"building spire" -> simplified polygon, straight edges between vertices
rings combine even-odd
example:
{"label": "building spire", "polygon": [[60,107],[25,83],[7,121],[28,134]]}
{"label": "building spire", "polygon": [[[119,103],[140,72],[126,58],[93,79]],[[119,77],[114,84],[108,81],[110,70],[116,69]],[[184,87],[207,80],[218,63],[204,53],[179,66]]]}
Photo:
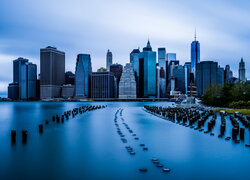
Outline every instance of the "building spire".
{"label": "building spire", "polygon": [[196,27],[195,30],[195,42],[197,38],[196,33]]}

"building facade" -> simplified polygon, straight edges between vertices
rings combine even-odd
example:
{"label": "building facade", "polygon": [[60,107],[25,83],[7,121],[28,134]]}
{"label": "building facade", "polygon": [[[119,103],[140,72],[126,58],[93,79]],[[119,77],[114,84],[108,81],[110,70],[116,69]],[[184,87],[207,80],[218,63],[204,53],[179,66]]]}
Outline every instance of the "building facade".
{"label": "building facade", "polygon": [[191,71],[194,75],[194,77],[196,77],[195,74],[196,70],[196,66],[200,61],[200,45],[199,41],[196,40],[196,32],[195,35],[195,39],[191,44]]}
{"label": "building facade", "polygon": [[114,72],[112,73],[114,74],[116,83],[115,84],[116,88],[114,88],[118,91],[115,92],[115,98],[118,98],[119,94],[119,85],[123,70],[123,66],[120,64],[112,64],[110,67],[110,72]]}
{"label": "building facade", "polygon": [[136,82],[137,90],[137,98],[139,95],[139,54],[140,52],[139,47],[138,49],[134,49],[130,54],[130,62],[132,65],[134,70]]}
{"label": "building facade", "polygon": [[199,97],[203,94],[210,85],[219,84],[223,86],[224,84],[224,72],[223,68],[218,67],[218,63],[213,61],[203,61],[199,63],[198,63],[196,67],[196,78],[197,76],[196,80],[197,92]]}
{"label": "building facade", "polygon": [[245,61],[244,63],[243,58],[241,58],[241,60],[239,64],[239,81],[244,82],[246,82],[245,65]]}
{"label": "building facade", "polygon": [[151,98],[156,97],[156,52],[152,51],[152,48],[149,41],[148,41],[147,45],[139,55],[139,97],[144,98]]}
{"label": "building facade", "polygon": [[[28,63],[28,59],[20,58],[19,58],[13,61],[13,83],[10,83],[8,89],[8,97],[12,99],[19,99],[24,100],[35,99],[37,98],[36,91],[37,71],[37,67],[36,65],[29,62]],[[18,90],[18,94],[17,92]]]}
{"label": "building facade", "polygon": [[70,84],[74,85],[75,83],[75,74],[70,71],[67,71],[65,74],[65,84]]}
{"label": "building facade", "polygon": [[76,63],[75,74],[75,97],[78,98],[85,98],[90,97],[91,85],[91,77],[92,71],[91,58],[89,54],[78,54]]}
{"label": "building facade", "polygon": [[106,55],[106,71],[110,71],[110,67],[112,63],[113,65],[113,56],[111,51],[109,49]]}
{"label": "building facade", "polygon": [[26,63],[26,69],[27,77],[26,75],[27,83],[26,81],[27,87],[27,99],[34,99],[38,98],[36,93],[37,91],[37,84],[36,86],[37,80],[37,65],[35,64],[30,63]]}
{"label": "building facade", "polygon": [[110,98],[115,98],[115,90],[116,92],[115,85],[115,78],[113,73],[111,72],[93,72],[91,78],[91,98],[103,99]]}
{"label": "building facade", "polygon": [[124,70],[122,74],[119,86],[119,98],[122,99],[135,99],[136,97],[136,83],[135,76],[132,64],[131,63],[127,63],[124,68]]}
{"label": "building facade", "polygon": [[160,85],[159,92],[159,97],[161,98],[165,97],[166,93],[166,78],[167,78],[166,74],[167,70],[166,72],[167,66],[167,58],[166,49],[164,48],[158,48],[158,56],[159,72],[159,87]]}
{"label": "building facade", "polygon": [[48,99],[61,97],[61,86],[64,84],[65,80],[65,53],[56,49],[55,47],[48,46],[48,47],[41,49],[40,50],[40,98],[43,99]]}

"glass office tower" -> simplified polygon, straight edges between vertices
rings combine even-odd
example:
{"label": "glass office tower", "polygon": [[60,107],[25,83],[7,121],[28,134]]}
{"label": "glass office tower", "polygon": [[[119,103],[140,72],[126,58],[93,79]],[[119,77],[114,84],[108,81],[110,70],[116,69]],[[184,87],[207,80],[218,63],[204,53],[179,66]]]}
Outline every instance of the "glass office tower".
{"label": "glass office tower", "polygon": [[92,71],[91,58],[89,54],[78,54],[77,59],[75,71],[75,97],[80,98],[85,98],[90,97],[91,81],[91,75]]}
{"label": "glass office tower", "polygon": [[196,68],[197,63],[201,62],[200,61],[200,45],[199,41],[196,40],[196,33],[195,35],[195,39],[191,44],[191,71],[194,75],[195,78],[196,76],[195,77]]}
{"label": "glass office tower", "polygon": [[147,45],[139,55],[139,97],[150,98],[156,97],[156,52],[152,51],[152,48],[149,41],[148,41]]}

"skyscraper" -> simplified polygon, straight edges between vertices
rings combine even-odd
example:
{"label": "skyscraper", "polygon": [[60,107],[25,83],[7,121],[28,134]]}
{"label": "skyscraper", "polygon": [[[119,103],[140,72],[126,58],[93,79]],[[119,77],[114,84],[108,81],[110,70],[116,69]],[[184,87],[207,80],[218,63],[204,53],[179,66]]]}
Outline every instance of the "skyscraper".
{"label": "skyscraper", "polygon": [[130,63],[132,64],[133,68],[136,73],[137,77],[139,76],[139,54],[140,52],[139,47],[138,49],[134,49],[130,54]]}
{"label": "skyscraper", "polygon": [[233,77],[233,73],[230,69],[230,66],[228,65],[225,66],[224,75],[224,79],[225,77],[224,81],[227,82],[232,82]]}
{"label": "skyscraper", "polygon": [[204,93],[209,86],[210,85],[219,84],[223,86],[224,84],[224,72],[223,68],[218,67],[218,63],[217,62],[209,61],[203,61],[199,63],[198,63],[196,67],[196,73],[197,77],[196,80],[197,92],[199,97]]}
{"label": "skyscraper", "polygon": [[194,75],[194,78],[196,78],[196,74],[195,76],[196,71],[196,67],[197,63],[201,62],[200,61],[200,45],[199,41],[196,40],[196,31],[195,33],[195,39],[191,44],[191,71]]}
{"label": "skyscraper", "polygon": [[106,57],[106,70],[109,71],[110,71],[110,65],[112,64],[113,60],[112,52],[108,49],[108,51]]}
{"label": "skyscraper", "polygon": [[243,58],[241,58],[241,60],[239,64],[239,81],[246,82],[245,69],[245,61],[244,63]]}
{"label": "skyscraper", "polygon": [[136,97],[136,85],[135,76],[132,64],[128,63],[127,63],[124,68],[124,70],[122,74],[119,86],[119,98],[122,99],[135,99]]}
{"label": "skyscraper", "polygon": [[37,79],[37,65],[35,64],[30,63],[26,63],[26,68],[27,68],[26,70],[27,76],[26,80],[27,78],[27,99],[33,99],[37,98],[36,90],[37,86],[36,87]]}
{"label": "skyscraper", "polygon": [[28,63],[28,59],[21,58],[17,58],[19,59],[13,61],[13,83],[10,83],[8,89],[8,93],[9,93],[8,97],[12,99],[21,99],[23,100],[34,99],[37,97],[36,92],[37,71],[37,67],[36,65],[29,62]]}
{"label": "skyscraper", "polygon": [[89,54],[78,54],[76,63],[75,74],[75,97],[80,98],[86,97],[90,97],[91,83],[91,75],[92,71],[91,58]]}
{"label": "skyscraper", "polygon": [[119,94],[119,86],[120,80],[123,70],[123,66],[120,64],[113,64],[111,65],[110,66],[110,72],[113,72],[114,76],[115,76],[116,80],[115,79],[116,83],[115,85],[116,87],[115,98],[118,98]]}
{"label": "skyscraper", "polygon": [[138,49],[134,49],[130,54],[130,63],[132,64],[135,74],[136,83],[137,89],[136,87],[137,91],[137,98],[139,94],[139,54],[140,52],[139,47]]}
{"label": "skyscraper", "polygon": [[156,97],[156,52],[152,51],[152,48],[149,41],[148,40],[147,46],[143,48],[143,53],[142,51],[139,55],[139,97],[143,97],[145,98],[152,97]]}
{"label": "skyscraper", "polygon": [[64,84],[65,80],[65,53],[56,49],[57,48],[49,46],[43,49],[40,49],[40,98],[43,99],[53,98],[60,97],[61,95],[60,90],[61,92],[61,86]]}
{"label": "skyscraper", "polygon": [[[191,62],[187,62],[184,64],[185,74],[185,94],[187,94],[188,90],[188,86],[190,86],[190,81],[191,83],[190,79],[191,67]],[[194,83],[193,81],[192,83]]]}
{"label": "skyscraper", "polygon": [[114,64],[110,65],[110,72],[114,72],[113,73],[117,80],[118,85],[120,81],[120,80],[123,70],[123,66],[120,64]]}
{"label": "skyscraper", "polygon": [[91,78],[91,98],[98,98],[102,99],[109,98],[114,98],[116,89],[115,88],[115,78],[113,73],[111,72],[93,72]]}
{"label": "skyscraper", "polygon": [[28,59],[20,58],[19,58],[13,61],[13,81],[14,83],[18,83],[19,87],[19,99],[27,99],[27,69],[26,64],[28,61]]}
{"label": "skyscraper", "polygon": [[166,76],[167,60],[166,62],[167,58],[166,49],[164,48],[158,48],[158,62],[160,70],[159,75],[160,75],[159,78],[160,78],[159,82],[160,90],[159,88],[160,92],[159,97],[162,98],[165,96],[166,92]]}

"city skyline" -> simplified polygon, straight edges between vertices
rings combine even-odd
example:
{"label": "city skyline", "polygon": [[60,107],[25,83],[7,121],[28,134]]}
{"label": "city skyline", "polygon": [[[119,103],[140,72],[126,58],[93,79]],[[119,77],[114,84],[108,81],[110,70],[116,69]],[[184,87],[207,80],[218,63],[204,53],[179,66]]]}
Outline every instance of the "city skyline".
{"label": "city skyline", "polygon": [[[250,46],[248,42],[247,32],[249,29],[248,13],[246,9],[248,3],[245,1],[239,5],[235,5],[234,2],[225,1],[218,3],[219,2],[200,3],[192,0],[189,4],[181,1],[175,2],[169,2],[158,1],[154,5],[147,1],[129,2],[123,3],[107,1],[105,6],[101,1],[96,7],[96,1],[86,3],[90,9],[87,12],[79,11],[80,4],[85,4],[79,1],[67,8],[68,3],[62,2],[59,8],[67,10],[75,8],[75,13],[71,12],[67,18],[60,12],[45,8],[46,1],[42,2],[34,2],[26,0],[22,5],[17,1],[13,1],[3,2],[0,9],[3,15],[0,19],[2,26],[0,40],[3,42],[0,48],[0,63],[1,67],[0,78],[0,92],[6,92],[8,83],[12,80],[12,61],[20,57],[26,58],[38,66],[38,74],[39,72],[39,49],[51,45],[55,46],[66,53],[66,71],[70,71],[74,72],[76,57],[78,53],[86,53],[91,55],[93,64],[93,70],[95,71],[100,67],[105,67],[105,56],[108,49],[112,50],[113,56],[113,63],[119,63],[123,65],[129,62],[129,53],[134,49],[138,47],[142,50],[148,37],[154,51],[161,47],[165,47],[167,53],[176,53],[181,65],[190,61],[190,44],[194,39],[194,35],[195,27],[197,30],[197,39],[201,44],[201,61],[211,60],[216,61],[223,67],[228,63],[237,78],[238,70],[238,63],[242,56],[246,63],[246,69],[250,69],[250,64],[247,63],[250,58],[248,51]],[[125,12],[130,8],[138,10],[125,17]],[[101,12],[94,17],[88,14],[91,11],[95,12],[99,10]],[[194,8],[198,8],[197,12],[190,12],[188,8]],[[51,7],[56,7],[57,3],[51,2]],[[124,19],[124,24],[118,23],[120,19]],[[168,7],[168,11],[164,11],[162,7]],[[123,7],[120,12],[116,11],[119,7]],[[27,8],[31,10],[27,12],[22,11]],[[218,11],[226,9],[224,14]],[[196,13],[200,13],[200,18],[196,17]],[[139,28],[130,28],[131,24]],[[208,13],[213,17],[208,18],[206,13]],[[246,72],[246,76],[249,80],[250,75]],[[147,14],[146,18],[139,14]],[[132,19],[136,14],[139,18]],[[163,30],[158,30],[161,24]],[[102,27],[102,32],[96,29]],[[26,18],[30,16],[34,17],[34,19]],[[110,8],[114,10],[110,12],[105,12],[111,9]],[[81,27],[78,22],[83,22]],[[79,27],[85,28],[78,31]],[[15,3],[15,7],[10,6]],[[118,17],[113,17],[113,15],[118,15]],[[66,22],[71,22],[68,26]],[[53,25],[58,22],[58,26]],[[186,15],[189,11],[190,15]]]}

